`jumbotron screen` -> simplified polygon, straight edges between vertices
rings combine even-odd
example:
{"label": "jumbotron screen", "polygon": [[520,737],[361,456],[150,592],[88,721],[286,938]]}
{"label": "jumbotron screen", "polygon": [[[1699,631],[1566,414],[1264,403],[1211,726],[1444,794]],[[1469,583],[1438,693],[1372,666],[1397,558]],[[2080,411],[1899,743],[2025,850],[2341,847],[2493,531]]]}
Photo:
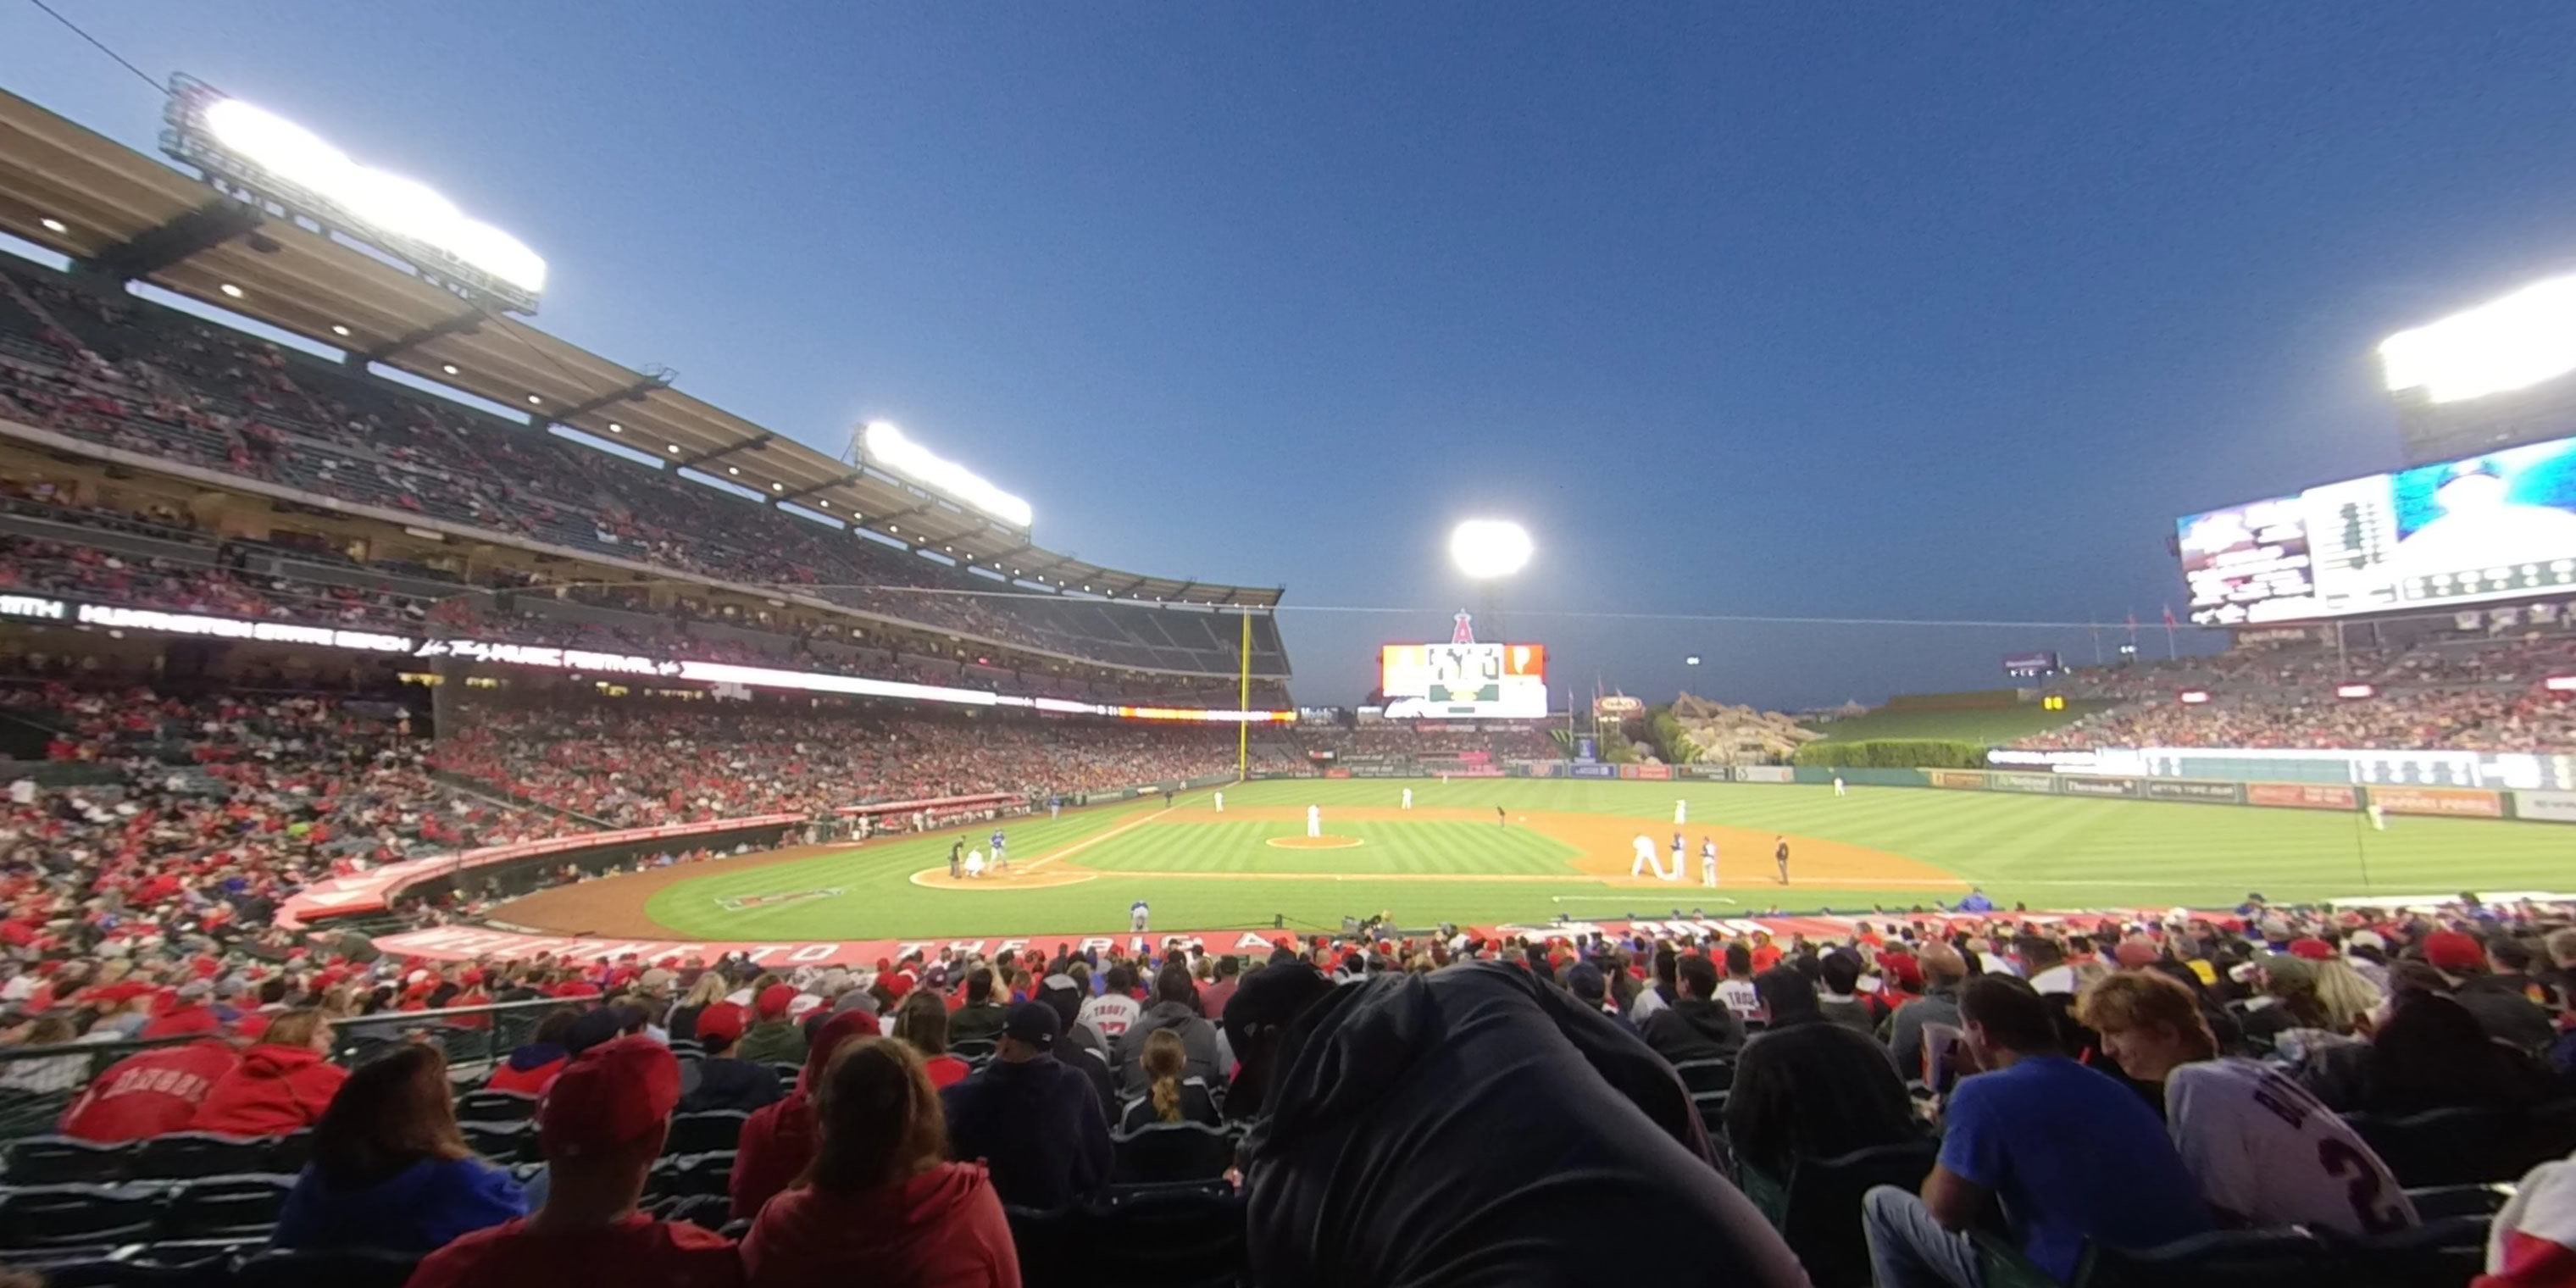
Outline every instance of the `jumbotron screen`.
{"label": "jumbotron screen", "polygon": [[1389,644],[1381,648],[1380,688],[1386,700],[1385,716],[1390,719],[1544,719],[1548,713],[1544,646],[1532,644],[1479,643]]}
{"label": "jumbotron screen", "polygon": [[2191,596],[2190,618],[2195,624],[2225,626],[2336,617],[2405,608],[2442,608],[2576,589],[2576,438],[2566,438],[2315,487],[2296,494],[2185,517],[2178,521],[2181,561]]}

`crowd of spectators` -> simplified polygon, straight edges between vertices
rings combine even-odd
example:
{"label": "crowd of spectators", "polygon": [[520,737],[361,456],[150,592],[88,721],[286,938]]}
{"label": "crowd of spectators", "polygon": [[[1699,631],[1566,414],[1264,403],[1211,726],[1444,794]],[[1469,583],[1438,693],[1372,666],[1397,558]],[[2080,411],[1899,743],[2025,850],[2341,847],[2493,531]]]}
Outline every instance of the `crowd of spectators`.
{"label": "crowd of spectators", "polygon": [[[21,961],[0,992],[20,1018],[13,1042],[62,1042],[65,1029],[188,1037],[108,1067],[62,1113],[66,1134],[111,1142],[186,1130],[313,1130],[313,1152],[272,1238],[282,1247],[379,1246],[428,1255],[413,1282],[439,1285],[581,1258],[640,1283],[692,1282],[709,1267],[757,1283],[832,1283],[860,1268],[904,1282],[1015,1284],[1020,1267],[1002,1207],[1056,1208],[1109,1192],[1117,1141],[1141,1129],[1199,1123],[1248,1129],[1236,1162],[1256,1277],[1265,1282],[1454,1282],[1498,1266],[1547,1282],[1593,1262],[1604,1223],[1648,1219],[1695,1232],[1657,1257],[1761,1284],[1798,1280],[1786,1247],[1726,1179],[1782,1178],[1805,1161],[1920,1141],[1932,1160],[1919,1185],[1875,1189],[1854,1217],[1880,1285],[1980,1284],[1978,1227],[2043,1273],[2063,1279],[2088,1247],[2151,1248],[2227,1227],[2300,1227],[2368,1240],[2425,1220],[2350,1114],[2532,1109],[2576,1095],[2564,1034],[2576,1033],[2576,906],[2463,902],[2419,910],[2272,908],[2255,899],[2224,913],[1880,918],[1827,935],[1612,936],[1581,925],[1550,933],[1285,934],[1249,956],[1187,943],[921,951],[863,966],[766,967],[740,957],[561,956],[456,962],[155,949],[113,963]],[[747,1111],[728,1191],[741,1240],[640,1214],[637,1203],[674,1113]],[[348,1074],[324,1060],[336,1032],[482,1002],[551,1002],[554,1012],[486,1075],[450,1069],[436,1046],[397,1043]],[[542,1172],[514,1178],[465,1146],[451,1101],[476,1084],[541,1095]],[[1732,1071],[1720,1112],[1689,1088],[1711,1064]]]}
{"label": "crowd of spectators", "polygon": [[[781,587],[850,607],[962,634],[1117,665],[1232,674],[1236,641],[1232,619],[1061,596],[979,576],[548,434],[285,353],[268,342],[126,297],[104,296],[32,269],[0,270],[0,415],[126,450],[595,553],[638,559],[754,588]],[[1270,671],[1281,649],[1266,619],[1255,624],[1262,669]]]}
{"label": "crowd of spectators", "polygon": [[[2576,633],[2539,628],[2511,636],[2438,641],[2404,649],[2252,648],[2128,667],[2081,669],[2051,683],[2051,690],[2069,697],[2110,701],[2113,705],[2014,744],[2031,750],[2112,747],[2224,747],[2563,752],[2576,749],[2576,695],[2545,688],[2547,678],[2576,674]],[[2344,686],[2368,686],[2358,697],[2338,694]],[[2203,701],[2183,702],[2185,692],[2207,695]]]}

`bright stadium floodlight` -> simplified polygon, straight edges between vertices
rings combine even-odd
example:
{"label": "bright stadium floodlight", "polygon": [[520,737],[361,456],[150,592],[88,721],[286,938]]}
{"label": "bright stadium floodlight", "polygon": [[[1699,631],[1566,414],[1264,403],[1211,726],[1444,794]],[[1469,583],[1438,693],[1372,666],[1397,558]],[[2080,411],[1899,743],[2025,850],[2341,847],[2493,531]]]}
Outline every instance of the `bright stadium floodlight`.
{"label": "bright stadium floodlight", "polygon": [[1453,530],[1449,545],[1451,557],[1459,570],[1471,579],[1486,580],[1509,576],[1521,570],[1532,556],[1533,544],[1527,531],[1517,523],[1498,520],[1470,520],[1461,523]]}
{"label": "bright stadium floodlight", "polygon": [[2387,388],[2393,392],[2421,387],[2432,403],[2454,402],[2521,388],[2576,371],[2576,275],[2541,281],[2491,302],[2388,337],[2379,347]]}
{"label": "bright stadium floodlight", "polygon": [[940,492],[1016,527],[1028,528],[1034,517],[1026,500],[1005,491],[961,465],[941,457],[908,438],[897,426],[883,420],[866,423],[862,440],[865,453],[871,462]]}
{"label": "bright stadium floodlight", "polygon": [[[212,174],[219,171],[317,213],[341,217],[354,228],[426,250],[432,259],[460,266],[485,280],[501,284],[522,306],[532,310],[546,283],[547,264],[526,245],[500,229],[465,215],[455,204],[424,183],[363,165],[301,125],[184,76],[172,82],[171,134],[165,136],[165,149]],[[410,254],[399,244],[389,248]]]}

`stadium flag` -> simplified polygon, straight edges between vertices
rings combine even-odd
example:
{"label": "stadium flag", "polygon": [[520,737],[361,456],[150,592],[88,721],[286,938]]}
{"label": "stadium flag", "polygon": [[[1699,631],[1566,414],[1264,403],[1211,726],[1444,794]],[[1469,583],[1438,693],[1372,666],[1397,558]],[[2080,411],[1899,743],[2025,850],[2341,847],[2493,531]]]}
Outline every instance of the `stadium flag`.
{"label": "stadium flag", "polygon": [[2177,620],[2171,607],[2169,603],[2163,606],[2162,620],[2168,639],[2168,655],[2170,661],[2177,657],[2176,633]]}
{"label": "stadium flag", "polygon": [[2092,613],[2088,613],[2088,626],[2091,636],[2096,667],[2100,667],[2103,663],[2098,622]]}
{"label": "stadium flag", "polygon": [[2134,656],[2138,623],[2134,608],[2128,611],[2127,618],[2128,640],[2130,652]]}

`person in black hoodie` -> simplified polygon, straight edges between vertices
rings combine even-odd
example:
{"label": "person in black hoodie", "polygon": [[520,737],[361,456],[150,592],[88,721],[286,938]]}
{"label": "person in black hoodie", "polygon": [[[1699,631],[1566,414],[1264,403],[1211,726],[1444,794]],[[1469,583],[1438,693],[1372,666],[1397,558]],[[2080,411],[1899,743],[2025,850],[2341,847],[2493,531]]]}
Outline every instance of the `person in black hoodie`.
{"label": "person in black hoodie", "polygon": [[1915,1138],[1921,1129],[1908,1095],[1881,1045],[1872,1037],[1828,1019],[1822,1012],[1814,984],[1793,967],[1779,966],[1756,977],[1755,986],[1770,1015],[1769,1028],[1742,1047],[1724,1117],[1729,1142],[1739,1161],[1785,1181],[1795,1156],[1828,1157]]}
{"label": "person in black hoodie", "polygon": [[1216,1086],[1225,1075],[1216,1065],[1216,1028],[1200,1014],[1195,984],[1185,965],[1167,965],[1155,979],[1155,1000],[1116,1042],[1114,1061],[1123,1097],[1143,1094],[1151,1084],[1142,1067],[1143,1046],[1152,1033],[1166,1027],[1179,1031],[1189,1060],[1183,1077],[1196,1077]]}
{"label": "person in black hoodie", "polygon": [[1062,1029],[1055,1009],[1042,1002],[1026,1002],[1010,1008],[996,1057],[977,1073],[941,1091],[952,1157],[960,1161],[984,1161],[1000,1199],[1011,1205],[1047,1209],[1060,1208],[1101,1191],[1110,1176],[1112,1149],[1105,1117],[1085,1079],[1053,1056]]}
{"label": "person in black hoodie", "polygon": [[685,1113],[713,1110],[754,1110],[778,1101],[783,1093],[777,1074],[769,1067],[734,1057],[733,1051],[747,1024],[743,1009],[735,1003],[718,1002],[697,1011],[695,1032],[705,1051],[701,1059],[680,1062],[681,1090],[678,1111]]}
{"label": "person in black hoodie", "polygon": [[1745,1044],[1746,1036],[1742,1023],[1723,1002],[1716,1000],[1717,972],[1714,962],[1702,954],[1682,956],[1677,966],[1679,995],[1663,1008],[1652,1013],[1641,1028],[1645,1043],[1670,1063],[1733,1058]]}
{"label": "person in black hoodie", "polygon": [[[1709,1143],[1682,1085],[1658,1056],[1607,1017],[1505,965],[1477,962],[1437,972],[1380,975],[1327,993],[1305,1007],[1279,1045],[1263,1117],[1247,1141],[1246,1187],[1249,1260],[1265,1283],[1475,1285],[1589,1282],[1601,1276],[1605,1249],[1617,1246],[1620,1275],[1654,1283],[1792,1285],[1806,1282],[1794,1256],[1748,1201],[1710,1165]],[[1618,1230],[1688,1231],[1688,1237],[1619,1240]]]}

